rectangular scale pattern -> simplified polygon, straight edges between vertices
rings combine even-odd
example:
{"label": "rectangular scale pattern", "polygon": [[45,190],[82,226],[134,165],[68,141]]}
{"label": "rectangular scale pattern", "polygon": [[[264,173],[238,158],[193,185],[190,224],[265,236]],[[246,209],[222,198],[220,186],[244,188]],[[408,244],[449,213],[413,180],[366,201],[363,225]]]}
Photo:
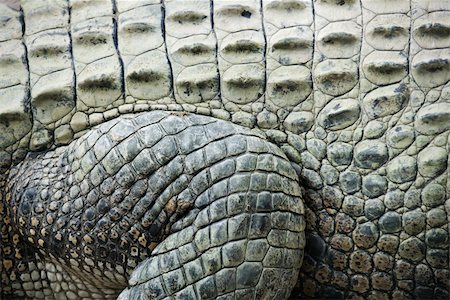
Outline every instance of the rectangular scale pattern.
{"label": "rectangular scale pattern", "polygon": [[[333,131],[348,128],[354,128],[359,117],[360,109],[358,102],[359,90],[359,78],[358,69],[360,57],[361,41],[361,10],[360,1],[344,1],[340,2],[330,1],[320,1],[314,2],[315,22],[315,47],[313,67],[313,78],[315,86],[314,97],[314,112],[317,125],[328,131]],[[353,123],[353,127],[349,127]]]}
{"label": "rectangular scale pattern", "polygon": [[176,102],[182,104],[195,104],[195,106],[208,108],[210,101],[214,99],[218,102],[219,84],[219,76],[217,67],[216,52],[217,41],[212,27],[211,12],[211,3],[209,0],[193,1],[169,1],[165,0],[165,5],[166,12],[165,21],[165,30],[168,53],[170,59],[173,72],[174,94]]}
{"label": "rectangular scale pattern", "polygon": [[[312,76],[311,72],[314,40],[314,19],[311,0],[282,1],[276,0],[263,0],[263,18],[266,37],[266,70],[267,74],[266,89],[266,101],[265,106],[267,115],[266,119],[270,119],[269,115],[276,119],[278,124],[285,121],[284,126],[290,131],[298,133],[308,130],[312,123],[312,116],[311,112],[313,104],[312,91]],[[263,125],[271,129],[274,124],[270,123]],[[300,124],[298,120],[305,120]]]}
{"label": "rectangular scale pattern", "polygon": [[0,3],[0,18],[2,27],[0,33],[0,119],[6,121],[0,123],[0,130],[1,134],[0,143],[0,161],[4,161],[7,165],[10,159],[6,158],[2,150],[11,147],[17,147],[15,142],[23,138],[29,131],[31,127],[31,117],[26,101],[29,97],[29,80],[28,67],[26,61],[26,49],[22,41],[22,34],[21,13],[18,8],[10,7],[4,3]]}
{"label": "rectangular scale pattern", "polygon": [[[177,1],[147,0],[143,1],[109,0],[94,1],[60,0],[55,1],[23,1],[26,49],[17,41],[7,41],[5,37],[18,32],[21,23],[12,18],[2,31],[2,52],[17,57],[26,55],[30,66],[31,95],[35,126],[31,148],[37,150],[49,143],[64,144],[81,134],[83,130],[124,113],[156,109],[179,110],[211,115],[250,127],[256,126],[266,129],[284,129],[297,134],[310,130],[315,122],[321,129],[333,131],[347,128],[356,122],[361,113],[363,123],[397,113],[403,106],[410,79],[413,110],[418,111],[428,90],[430,99],[435,99],[449,79],[448,3],[414,1],[412,21],[408,0],[398,0],[394,6],[387,0],[363,1],[362,8],[359,1],[345,1],[340,5],[327,1],[297,0],[287,1],[271,0],[239,2],[235,1]],[[3,76],[5,91],[15,91],[18,76],[26,81],[26,69],[19,66],[26,63],[16,59],[18,63],[10,73],[14,76]],[[386,105],[373,106],[384,97]],[[418,120],[419,132],[427,131]],[[407,46],[411,30],[411,49]],[[349,118],[340,118],[345,113]],[[436,18],[436,24],[429,23]]]}
{"label": "rectangular scale pattern", "polygon": [[113,3],[109,0],[88,1],[76,0],[70,0],[71,10],[71,14],[70,18],[73,50],[73,55],[77,80],[76,85],[77,97],[77,109],[80,111],[86,111],[89,113],[103,111],[116,106],[115,102],[122,97],[122,68],[120,60],[115,44],[115,27],[113,9]]}
{"label": "rectangular scale pattern", "polygon": [[265,67],[265,55],[266,41],[262,21],[260,1],[253,0],[244,2],[240,1],[221,1],[214,1],[214,29],[216,33],[218,42],[218,63],[219,67],[221,95],[225,109],[231,113],[233,121],[250,127],[254,126],[255,120],[254,114],[262,110],[264,102],[266,72]]}
{"label": "rectangular scale pattern", "polygon": [[71,135],[68,123],[76,102],[74,90],[75,79],[72,61],[70,32],[68,32],[69,18],[68,2],[64,0],[56,1],[22,1],[22,5],[26,27],[24,40],[27,47],[30,76],[31,98],[31,105],[33,113],[34,124],[30,147],[34,150],[40,149],[43,143],[47,143],[53,139],[53,131],[55,127],[59,127],[59,131],[55,133],[57,143],[66,137],[60,135],[61,129],[66,129],[64,135]]}
{"label": "rectangular scale pattern", "polygon": [[163,8],[160,0],[136,1],[116,0],[118,11],[118,43],[119,49],[124,65],[125,95],[127,104],[136,103],[160,102],[167,97],[171,96],[172,88],[172,80],[171,69],[167,58],[162,17],[163,19]]}

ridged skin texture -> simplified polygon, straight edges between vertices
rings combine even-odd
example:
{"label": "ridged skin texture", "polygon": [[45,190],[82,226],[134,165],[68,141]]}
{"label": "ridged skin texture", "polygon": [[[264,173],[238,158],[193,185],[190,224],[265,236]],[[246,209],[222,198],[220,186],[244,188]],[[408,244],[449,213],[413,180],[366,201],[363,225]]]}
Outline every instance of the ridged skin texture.
{"label": "ridged skin texture", "polygon": [[391,299],[446,299],[450,298],[449,237],[450,199],[449,162],[450,100],[450,2],[425,0],[302,0],[194,1],[154,0],[132,1],[33,0],[0,4],[0,184],[2,297],[90,299],[95,298],[196,298],[243,299],[290,298]]}
{"label": "ridged skin texture", "polygon": [[[259,298],[270,297],[287,297],[297,278],[303,255],[304,243],[304,209],[297,174],[281,150],[245,128],[209,117],[190,115],[182,116],[161,112],[151,112],[135,115],[127,115],[101,125],[68,146],[27,159],[11,171],[7,193],[11,195],[12,221],[17,227],[19,234],[32,244],[23,247],[26,252],[37,252],[34,258],[45,266],[40,271],[49,272],[47,262],[63,265],[66,272],[85,284],[74,291],[63,281],[46,276],[51,289],[43,288],[44,293],[54,291],[56,295],[73,293],[79,297],[92,293],[87,284],[94,286],[103,297],[114,296],[127,286],[127,279],[139,262],[148,259],[132,275],[130,293],[152,295],[157,299],[173,296],[182,298],[248,296]],[[22,283],[24,289],[35,280],[25,277]]]}

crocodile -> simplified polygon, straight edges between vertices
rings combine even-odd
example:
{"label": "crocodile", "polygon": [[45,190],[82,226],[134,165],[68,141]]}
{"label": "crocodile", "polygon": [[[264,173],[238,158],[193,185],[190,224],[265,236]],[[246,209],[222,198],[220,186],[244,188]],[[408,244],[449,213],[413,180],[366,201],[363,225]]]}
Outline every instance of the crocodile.
{"label": "crocodile", "polygon": [[446,299],[450,298],[449,237],[450,211],[450,2],[433,0],[85,0],[7,0],[0,2],[0,266],[2,299],[372,299]]}

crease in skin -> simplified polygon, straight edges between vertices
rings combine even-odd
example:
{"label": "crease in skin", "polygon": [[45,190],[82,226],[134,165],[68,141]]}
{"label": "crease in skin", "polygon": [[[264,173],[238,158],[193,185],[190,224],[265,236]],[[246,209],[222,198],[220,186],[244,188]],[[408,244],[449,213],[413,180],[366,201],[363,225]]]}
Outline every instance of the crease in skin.
{"label": "crease in skin", "polygon": [[162,1],[161,8],[161,16],[162,20],[161,23],[162,35],[164,44],[165,56],[166,56],[169,68],[169,75],[170,89],[169,89],[173,94],[175,83],[174,70],[169,56],[167,40],[166,21],[166,12],[165,3],[166,2]]}
{"label": "crease in skin", "polygon": [[272,52],[275,50],[293,50],[307,48],[311,47],[311,41],[309,40],[298,38],[290,37],[292,38],[287,38],[280,40],[273,44],[272,48]]}
{"label": "crease in skin", "polygon": [[151,25],[143,22],[132,22],[132,20],[131,20],[128,22],[125,21],[121,22],[122,26],[122,30],[131,33],[137,33],[154,32],[156,31],[154,26]]}
{"label": "crease in skin", "polygon": [[259,43],[253,41],[247,40],[237,40],[224,47],[223,51],[226,52],[233,52],[237,53],[242,52],[247,53],[245,52],[252,53],[258,53],[262,51],[261,46]]}
{"label": "crease in skin", "polygon": [[389,62],[382,62],[377,61],[369,63],[368,69],[373,72],[377,72],[385,74],[389,74],[397,72],[401,72],[405,67],[405,65],[401,63]]}
{"label": "crease in skin", "polygon": [[287,1],[283,0],[285,1],[272,1],[267,7],[271,9],[278,10],[289,10],[287,11],[294,10],[301,10],[305,8],[306,8],[306,6],[304,2],[296,1]]}
{"label": "crease in skin", "polygon": [[427,23],[429,24],[424,24],[419,27],[416,29],[417,31],[422,37],[431,36],[438,38],[446,38],[448,37],[450,33],[450,29],[448,25],[447,24],[437,23]]}
{"label": "crease in skin", "polygon": [[392,26],[386,25],[388,26],[380,26],[376,27],[373,29],[373,33],[377,35],[381,35],[387,38],[391,38],[404,33],[406,31],[404,27],[398,26]]}
{"label": "crease in skin", "polygon": [[413,68],[416,68],[420,70],[425,72],[429,72],[442,71],[444,68],[449,66],[449,60],[440,58],[438,59],[432,59],[428,61],[420,62],[416,63]]}
{"label": "crease in skin", "polygon": [[205,18],[206,20],[207,16],[194,11],[186,11],[182,12],[178,12],[169,16],[169,18],[177,22],[182,23],[186,22],[189,23],[195,23],[202,22]]}
{"label": "crease in skin", "polygon": [[181,52],[180,53],[192,55],[206,54],[211,51],[210,47],[208,47],[208,45],[200,43],[194,43],[196,44],[185,45],[179,48],[177,51]]}
{"label": "crease in skin", "polygon": [[327,35],[322,39],[323,43],[327,44],[331,44],[340,43],[346,45],[344,44],[349,44],[353,43],[357,41],[357,38],[352,34],[347,33],[343,32],[334,32]]}

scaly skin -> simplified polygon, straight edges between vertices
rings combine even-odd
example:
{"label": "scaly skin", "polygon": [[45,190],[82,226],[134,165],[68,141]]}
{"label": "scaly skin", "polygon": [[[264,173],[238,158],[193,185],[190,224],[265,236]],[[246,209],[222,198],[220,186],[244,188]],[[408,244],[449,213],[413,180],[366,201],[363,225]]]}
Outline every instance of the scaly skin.
{"label": "scaly skin", "polygon": [[122,298],[208,298],[229,299],[298,298],[391,299],[448,299],[450,290],[449,245],[450,199],[449,163],[450,99],[450,5],[447,1],[419,0],[172,1],[103,1],[55,0],[0,4],[0,66],[0,115],[1,261],[1,295],[5,298]]}
{"label": "scaly skin", "polygon": [[[34,258],[45,265],[41,270],[51,272],[46,263],[60,265],[69,274],[85,284],[74,291],[56,278],[46,277],[51,290],[43,289],[44,294],[54,292],[57,299],[61,294],[92,295],[91,285],[105,298],[114,297],[127,286],[127,279],[138,263],[151,257],[135,271],[129,283],[138,284],[135,288],[158,299],[173,295],[184,298],[190,296],[214,297],[222,295],[240,297],[252,294],[257,298],[272,297],[287,297],[297,278],[303,255],[304,242],[304,212],[297,175],[282,151],[247,129],[207,117],[197,116],[178,116],[162,112],[149,112],[144,114],[125,116],[101,125],[70,145],[25,161],[11,171],[7,194],[11,196],[12,220],[18,233],[30,243],[24,250],[36,252]],[[35,280],[24,278],[21,284],[25,290]]]}

